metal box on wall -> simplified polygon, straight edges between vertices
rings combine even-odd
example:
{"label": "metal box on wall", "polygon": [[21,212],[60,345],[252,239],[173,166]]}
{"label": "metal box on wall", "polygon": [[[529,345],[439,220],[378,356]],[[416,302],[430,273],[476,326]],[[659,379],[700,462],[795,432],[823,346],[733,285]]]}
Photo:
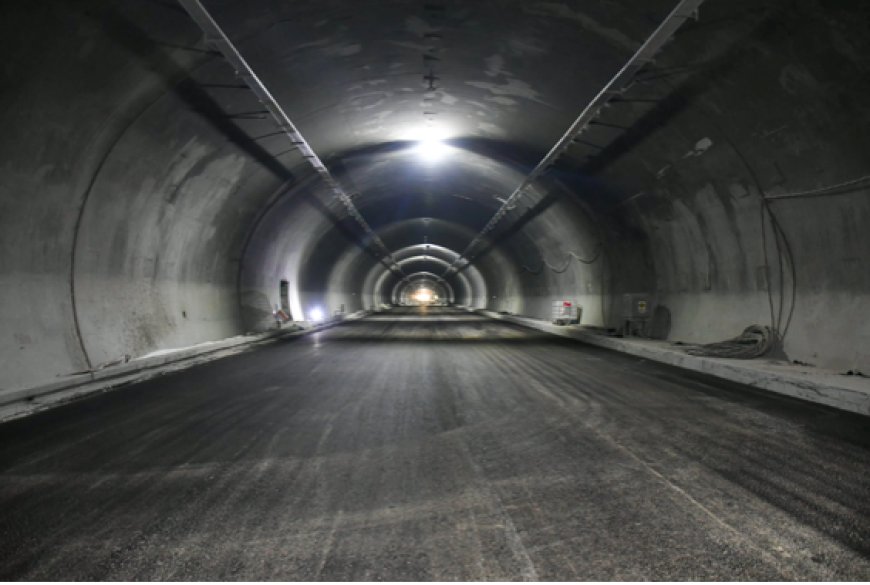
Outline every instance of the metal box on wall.
{"label": "metal box on wall", "polygon": [[622,319],[623,323],[622,330],[623,335],[628,336],[633,336],[648,337],[648,325],[653,313],[653,305],[650,294],[644,293],[628,293],[623,295]]}
{"label": "metal box on wall", "polygon": [[652,313],[652,303],[649,294],[643,293],[628,293],[623,295],[623,317],[626,319],[647,319],[651,317]]}

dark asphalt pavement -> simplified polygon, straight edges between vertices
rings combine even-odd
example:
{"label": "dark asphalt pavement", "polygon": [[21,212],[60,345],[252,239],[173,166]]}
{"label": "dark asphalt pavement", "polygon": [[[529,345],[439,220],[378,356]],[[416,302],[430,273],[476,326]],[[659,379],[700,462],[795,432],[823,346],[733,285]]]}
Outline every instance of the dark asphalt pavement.
{"label": "dark asphalt pavement", "polygon": [[460,312],[433,309],[383,314],[106,393],[0,426],[0,579],[220,580],[483,580],[685,580],[870,580],[870,423],[865,419]]}

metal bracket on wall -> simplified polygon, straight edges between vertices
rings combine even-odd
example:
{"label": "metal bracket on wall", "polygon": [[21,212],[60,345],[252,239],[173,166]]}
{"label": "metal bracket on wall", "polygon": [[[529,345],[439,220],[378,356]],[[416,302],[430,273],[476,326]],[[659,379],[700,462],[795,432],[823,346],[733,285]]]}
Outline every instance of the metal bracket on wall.
{"label": "metal bracket on wall", "polygon": [[697,19],[699,7],[705,0],[681,0],[646,40],[637,51],[581,112],[574,122],[550,150],[503,203],[480,232],[476,235],[465,249],[444,272],[442,276],[460,270],[469,264],[467,257],[491,230],[495,227],[527,189],[554,163],[589,126],[599,115],[601,110],[612,100],[622,95],[624,89],[647,64],[652,62],[655,55],[673,36],[680,27],[689,19]]}
{"label": "metal bracket on wall", "polygon": [[402,275],[404,274],[388,248],[363,217],[348,195],[315,152],[268,90],[218,24],[199,0],[177,0],[204,33],[207,45],[215,48],[234,69],[237,75],[253,92],[261,103],[271,115],[280,129],[291,141],[295,148],[308,162],[335,195],[344,205],[348,213],[361,227],[377,250],[376,254],[384,265],[391,271]]}

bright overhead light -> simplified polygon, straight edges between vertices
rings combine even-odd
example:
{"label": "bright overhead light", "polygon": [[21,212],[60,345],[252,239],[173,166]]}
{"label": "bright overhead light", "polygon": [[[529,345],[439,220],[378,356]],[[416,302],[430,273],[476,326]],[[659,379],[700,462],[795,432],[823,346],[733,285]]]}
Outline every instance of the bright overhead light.
{"label": "bright overhead light", "polygon": [[427,124],[425,127],[407,128],[406,139],[410,140],[414,142],[413,151],[422,161],[429,163],[433,163],[439,161],[455,149],[443,141],[453,135],[443,127],[435,124]]}
{"label": "bright overhead light", "polygon": [[436,162],[440,160],[450,153],[453,149],[442,141],[434,138],[426,138],[416,143],[415,151],[420,158],[427,162]]}
{"label": "bright overhead light", "polygon": [[311,309],[309,315],[309,319],[313,322],[319,322],[323,320],[324,316],[322,309],[316,307]]}

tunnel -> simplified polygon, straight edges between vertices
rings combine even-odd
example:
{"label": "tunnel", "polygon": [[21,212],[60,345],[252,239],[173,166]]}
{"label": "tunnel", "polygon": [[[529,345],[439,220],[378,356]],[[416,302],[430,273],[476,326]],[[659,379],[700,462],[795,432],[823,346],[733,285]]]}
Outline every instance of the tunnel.
{"label": "tunnel", "polygon": [[0,7],[4,62],[0,78],[0,578],[11,580],[870,580],[870,288],[870,4],[849,0],[43,0],[11,0]]}

